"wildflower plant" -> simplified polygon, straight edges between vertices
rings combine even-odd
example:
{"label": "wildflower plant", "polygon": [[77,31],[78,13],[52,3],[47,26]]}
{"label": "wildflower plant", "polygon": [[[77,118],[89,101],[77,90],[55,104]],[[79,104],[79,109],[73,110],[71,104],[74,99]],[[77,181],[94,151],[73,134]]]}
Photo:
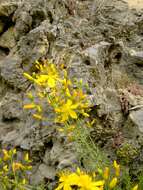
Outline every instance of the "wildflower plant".
{"label": "wildflower plant", "polygon": [[[83,91],[82,86],[82,79],[78,82],[74,80],[73,81],[68,77],[68,73],[65,69],[61,69],[56,66],[52,62],[48,61],[44,61],[43,63],[37,62],[36,63],[36,68],[38,69],[38,73],[34,73],[31,75],[27,74],[29,73],[24,73],[24,76],[35,84],[35,92],[34,96],[30,91],[28,94],[29,99],[29,103],[24,105],[24,108],[27,109],[33,110],[33,117],[39,120],[41,120],[45,122],[48,121],[52,121],[57,124],[57,123],[61,125],[58,125],[63,127],[63,128],[68,126],[70,128],[76,125],[76,120],[80,117],[89,117],[88,110],[89,112],[89,102],[87,96]],[[46,114],[45,107],[50,109],[53,114],[53,117],[48,117]]]}
{"label": "wildflower plant", "polygon": [[[88,95],[84,92],[82,80],[71,79],[68,74],[67,70],[60,66],[56,66],[53,62],[46,60],[42,62],[36,62],[37,72],[32,74],[24,73],[24,76],[34,84],[34,93],[30,90],[27,95],[28,99],[28,103],[24,104],[24,109],[32,110],[32,117],[46,124],[50,122],[56,127],[58,133],[63,133],[68,141],[74,141],[75,148],[79,155],[79,160],[84,159],[92,160],[92,167],[88,168],[84,165],[86,170],[82,171],[78,168],[75,172],[65,171],[60,172],[59,177],[59,182],[55,190],[122,190],[120,185],[121,179],[120,166],[115,160],[112,168],[107,167],[109,166],[104,167],[105,157],[99,150],[95,144],[90,136],[90,131],[95,120],[91,120],[89,113],[90,113],[90,106],[91,102],[89,100]],[[130,188],[127,190],[139,190],[137,184],[132,189]],[[99,168],[96,172],[95,168]],[[88,171],[93,173],[89,173],[85,172]]]}
{"label": "wildflower plant", "polygon": [[0,166],[0,188],[4,190],[12,189],[13,190],[24,190],[28,189],[26,188],[29,183],[29,175],[32,168],[28,153],[25,154],[22,160],[23,161],[18,161],[17,156],[18,158],[16,149],[14,149],[8,150],[4,149],[1,151]]}
{"label": "wildflower plant", "polygon": [[34,118],[40,121],[44,122],[44,124],[52,122],[53,126],[55,123],[56,128],[59,133],[64,135],[68,141],[74,141],[76,151],[79,155],[79,160],[86,156],[90,157],[95,166],[95,157],[97,162],[103,160],[100,153],[98,149],[92,140],[90,134],[91,128],[95,121],[95,120],[90,121],[90,114],[89,116],[91,102],[90,102],[87,94],[86,94],[83,82],[80,79],[79,81],[74,78],[70,78],[67,70],[55,65],[55,64],[50,61],[45,61],[43,62],[36,62],[36,67],[38,70],[38,72],[32,74],[24,73],[24,76],[32,82],[33,82],[35,89],[33,95],[32,92],[28,92],[29,103],[25,104],[23,108],[32,110],[32,114]]}
{"label": "wildflower plant", "polygon": [[[77,169],[75,172],[65,171],[61,172],[59,175],[59,182],[55,190],[76,190],[74,189],[81,190],[122,190],[122,188],[120,188],[120,178],[121,180],[120,165],[115,161],[114,160],[113,167],[111,168],[106,167],[103,169],[98,168],[95,172],[89,173],[82,171],[78,168]],[[138,190],[138,185],[135,185],[133,188],[127,190]]]}

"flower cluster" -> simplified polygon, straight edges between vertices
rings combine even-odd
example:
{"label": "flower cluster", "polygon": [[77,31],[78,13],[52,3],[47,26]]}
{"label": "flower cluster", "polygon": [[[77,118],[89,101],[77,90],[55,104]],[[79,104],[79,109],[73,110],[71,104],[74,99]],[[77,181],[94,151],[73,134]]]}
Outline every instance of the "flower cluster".
{"label": "flower cluster", "polygon": [[[82,80],[78,81],[70,78],[68,74],[66,69],[60,67],[49,61],[45,60],[41,62],[36,61],[36,65],[37,71],[31,74],[25,73],[24,72],[24,76],[34,84],[34,92],[31,90],[27,95],[29,101],[24,104],[24,109],[30,109],[34,118],[44,123],[45,125],[50,123],[55,124],[59,132],[64,132],[68,138],[68,139],[73,140],[79,144],[81,143],[83,148],[83,156],[87,155],[90,156],[90,155],[98,161],[98,157],[99,153],[98,149],[90,137],[90,131],[88,127],[90,127],[95,123],[95,119],[93,117],[93,121],[90,121],[91,118],[89,117],[90,105],[87,94],[84,92]],[[59,176],[59,184],[55,190],[115,190],[120,189],[120,166],[115,160],[112,168],[106,167],[103,170],[99,169],[95,172],[93,174],[89,174],[83,171],[78,168],[76,172],[61,172]],[[29,168],[27,168],[19,162],[14,162],[11,168],[14,174],[19,171],[24,171]],[[6,151],[4,154],[4,160],[9,159],[9,155]],[[138,190],[138,185],[135,185],[131,190]],[[4,170],[8,172],[8,167],[4,165]],[[81,155],[81,151],[82,147],[79,151]],[[87,151],[85,155],[84,153]]]}
{"label": "flower cluster", "polygon": [[[114,160],[113,167],[113,171],[110,171],[111,170],[107,167],[106,166],[104,170],[98,168],[97,172],[95,172],[91,174],[89,174],[80,170],[79,168],[74,172],[63,172],[59,174],[59,182],[58,187],[54,190],[71,190],[75,189],[82,190],[112,190],[118,188],[118,184],[120,175],[120,165],[115,161]],[[138,185],[136,185],[131,189],[134,190],[138,190]],[[114,177],[113,175],[114,172]],[[109,173],[111,172],[111,174]]]}
{"label": "flower cluster", "polygon": [[[37,62],[36,61],[36,66],[38,70],[38,72],[31,75],[27,74],[29,73],[24,73],[24,76],[35,84],[35,92],[34,96],[30,91],[28,94],[28,98],[29,96],[30,103],[24,105],[25,110],[26,109],[32,109],[33,111],[33,117],[37,119],[46,121],[48,120],[52,120],[56,123],[60,123],[64,124],[70,121],[71,122],[78,119],[79,115],[86,117],[88,117],[89,116],[87,112],[88,111],[89,103],[87,99],[87,95],[83,92],[82,87],[82,81],[76,82],[78,81],[72,81],[68,76],[68,72],[64,69],[62,69],[62,70],[49,61],[45,61],[41,63]],[[52,113],[54,113],[52,118],[45,115],[45,108],[50,109],[51,109]]]}
{"label": "flower cluster", "polygon": [[20,190],[24,190],[27,188],[24,188],[27,183],[28,185],[28,173],[32,168],[31,164],[30,166],[31,161],[29,158],[29,157],[28,153],[25,154],[23,159],[21,160],[23,161],[16,161],[18,160],[17,157],[18,157],[16,149],[13,149],[9,150],[3,149],[1,153],[0,164],[0,184],[3,188],[4,189],[12,189],[16,188]]}
{"label": "flower cluster", "polygon": [[75,188],[73,187],[76,187],[81,190],[103,190],[104,184],[105,183],[104,180],[102,180],[94,181],[92,177],[84,172],[82,171],[78,168],[76,172],[72,173],[61,173],[60,176],[59,180],[60,184],[58,186],[55,190],[71,190]]}

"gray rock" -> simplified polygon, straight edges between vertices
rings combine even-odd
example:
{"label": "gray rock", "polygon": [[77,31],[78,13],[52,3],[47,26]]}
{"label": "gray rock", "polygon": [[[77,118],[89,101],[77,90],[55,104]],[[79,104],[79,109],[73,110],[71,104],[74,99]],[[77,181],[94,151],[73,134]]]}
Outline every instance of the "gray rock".
{"label": "gray rock", "polygon": [[33,174],[30,179],[31,183],[35,185],[39,185],[43,180],[43,176],[41,174],[40,170],[37,169],[37,170],[33,172]]}
{"label": "gray rock", "polygon": [[7,134],[11,132],[12,131],[13,132],[17,126],[16,125],[16,124],[9,123],[11,124],[9,124],[2,122],[0,124],[0,141],[3,142],[5,136],[6,138]]}
{"label": "gray rock", "polygon": [[7,31],[0,36],[0,46],[4,48],[7,48],[11,50],[11,47],[12,49],[15,45],[14,30],[13,26],[12,28],[11,26]]}
{"label": "gray rock", "polygon": [[52,181],[55,177],[56,173],[56,171],[53,167],[45,165],[46,164],[42,164],[39,166],[39,170],[41,174],[43,177],[43,178],[52,179]]}
{"label": "gray rock", "polygon": [[138,109],[140,110],[132,111],[129,116],[129,117],[134,124],[136,126],[137,126],[140,132],[143,133],[143,109]]}
{"label": "gray rock", "polygon": [[131,61],[136,64],[140,66],[143,66],[143,51],[139,51],[131,50],[129,52],[131,57]]}
{"label": "gray rock", "polygon": [[48,166],[47,165],[43,163],[44,164],[40,164],[39,167],[34,169],[35,171],[34,170],[33,174],[30,179],[32,184],[38,185],[39,183],[43,182],[44,179],[50,180],[54,180],[56,175],[56,169],[55,171],[54,167]]}
{"label": "gray rock", "polygon": [[5,1],[6,0],[1,0],[0,5],[0,16],[7,16],[8,17],[13,14],[16,9],[21,2],[21,0],[17,0],[15,1],[11,0]]}
{"label": "gray rock", "polygon": [[9,56],[4,59],[0,61],[0,68],[1,76],[3,79],[8,85],[13,87],[17,89],[17,88],[22,90],[26,89],[29,83],[28,81],[27,83],[27,78],[26,80],[24,76],[23,75],[23,71],[21,67],[21,59],[16,56]]}
{"label": "gray rock", "polygon": [[47,51],[48,53],[49,43],[46,34],[46,29],[41,26],[38,27],[32,30],[25,36],[21,38],[17,45],[17,47],[14,51],[19,54],[23,62],[23,66],[28,70],[33,63],[40,58],[41,58],[46,55]]}
{"label": "gray rock", "polygon": [[2,140],[3,144],[7,144],[8,145],[9,144],[16,145],[15,142],[15,138],[16,140],[19,136],[19,135],[18,131],[14,128],[13,130],[9,132],[4,136],[3,135]]}
{"label": "gray rock", "polygon": [[60,171],[65,169],[66,168],[70,168],[68,169],[73,168],[74,168],[75,164],[77,164],[76,159],[76,155],[75,157],[74,153],[67,153],[69,154],[65,154],[65,158],[66,157],[64,160],[63,156],[59,164],[58,165],[57,169]]}
{"label": "gray rock", "polygon": [[12,93],[7,93],[4,97],[1,102],[1,106],[0,107],[2,110],[2,120],[12,120],[16,119],[19,120],[21,119],[23,114],[23,110],[21,102],[21,97]]}
{"label": "gray rock", "polygon": [[89,58],[89,60],[91,64],[91,65],[104,64],[104,63],[107,58],[108,54],[108,50],[111,44],[107,42],[103,42],[105,41],[101,42],[98,44],[94,45],[90,47],[85,50],[84,50],[83,54],[84,54],[86,58]]}
{"label": "gray rock", "polygon": [[63,151],[63,146],[59,141],[55,141],[57,142],[54,142],[53,146],[50,152],[50,161],[51,159],[53,164],[54,164],[58,161],[59,161],[60,156],[62,155],[64,150]]}

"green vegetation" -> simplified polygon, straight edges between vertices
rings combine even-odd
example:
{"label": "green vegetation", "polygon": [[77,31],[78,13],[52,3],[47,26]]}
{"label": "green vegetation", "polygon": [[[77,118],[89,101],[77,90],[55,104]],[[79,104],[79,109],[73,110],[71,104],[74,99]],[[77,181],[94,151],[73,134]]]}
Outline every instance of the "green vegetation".
{"label": "green vegetation", "polygon": [[[90,131],[95,121],[94,119],[90,118],[90,102],[86,93],[83,89],[83,84],[82,80],[78,81],[75,79],[69,79],[67,71],[63,66],[56,67],[51,61],[45,61],[40,63],[36,62],[37,73],[29,74],[24,72],[24,76],[31,81],[32,81],[35,87],[35,93],[28,92],[29,103],[24,105],[24,109],[28,109],[32,110],[32,114],[34,119],[46,122],[52,122],[54,127],[56,127],[57,133],[63,133],[63,134],[68,142],[73,142],[76,152],[78,156],[79,162],[83,161],[84,169],[75,168],[75,171],[64,170],[59,172],[59,180],[54,190],[131,190],[142,190],[143,186],[143,177],[140,177],[137,183],[133,184],[128,173],[125,169],[121,170],[121,167],[115,160],[112,165],[106,157],[96,145],[90,136]],[[21,162],[17,161],[17,153],[16,149],[10,150],[3,149],[2,153],[2,157],[0,161],[0,184],[3,189],[7,190],[11,189],[18,190],[29,190],[27,189],[43,190],[48,187],[34,187],[30,186],[28,172],[31,168],[31,161],[27,153],[25,155]],[[125,145],[118,150],[117,154],[122,158],[129,160],[137,152],[131,146]],[[50,110],[52,114],[48,114]],[[78,167],[82,168],[82,164]]]}
{"label": "green vegetation", "polygon": [[128,164],[129,163],[138,155],[138,151],[136,147],[135,147],[131,144],[124,142],[126,143],[123,143],[121,147],[117,150],[117,155],[124,164]]}
{"label": "green vegetation", "polygon": [[0,189],[7,190],[11,189],[16,190],[24,190],[28,189],[25,187],[29,186],[29,170],[30,172],[32,168],[28,153],[25,154],[22,160],[23,161],[17,161],[18,157],[16,149],[13,149],[9,150],[3,149],[1,153],[0,166]]}

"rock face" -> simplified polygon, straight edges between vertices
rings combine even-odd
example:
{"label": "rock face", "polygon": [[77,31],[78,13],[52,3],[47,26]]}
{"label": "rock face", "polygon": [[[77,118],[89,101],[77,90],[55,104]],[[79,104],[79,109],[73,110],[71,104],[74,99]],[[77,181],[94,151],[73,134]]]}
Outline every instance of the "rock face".
{"label": "rock face", "polygon": [[139,109],[141,110],[133,111],[132,114],[131,112],[129,116],[132,121],[138,128],[141,133],[143,133],[143,109]]}
{"label": "rock face", "polygon": [[[124,158],[124,150],[130,150],[133,144],[136,154],[130,157],[130,166],[134,169],[135,157],[142,158],[143,144],[142,138],[143,134],[143,71],[142,67],[143,63],[143,41],[142,24],[143,22],[142,11],[131,10],[124,1],[116,0],[108,1],[103,5],[96,1],[92,1],[88,0],[84,1],[78,0],[71,1],[51,0],[32,0],[22,1],[4,0],[0,2],[0,137],[1,143],[21,147],[21,149],[32,150],[33,158],[37,164],[32,179],[34,183],[45,178],[54,180],[55,174],[57,170],[72,166],[76,159],[72,147],[58,137],[55,132],[54,128],[42,128],[40,123],[33,121],[30,114],[22,109],[26,96],[25,94],[32,85],[23,77],[23,71],[31,72],[33,70],[35,61],[44,58],[52,58],[55,64],[64,63],[68,69],[71,77],[82,78],[89,86],[89,97],[93,99],[92,112],[94,117],[96,117],[97,122],[91,135],[94,141],[111,155],[115,156],[119,156],[120,159]],[[143,165],[141,158],[136,166]]]}

